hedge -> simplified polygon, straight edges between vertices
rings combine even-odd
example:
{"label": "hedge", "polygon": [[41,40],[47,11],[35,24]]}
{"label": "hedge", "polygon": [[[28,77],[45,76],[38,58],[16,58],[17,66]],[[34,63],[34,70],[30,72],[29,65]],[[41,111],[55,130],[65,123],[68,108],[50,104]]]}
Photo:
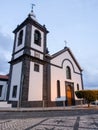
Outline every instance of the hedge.
{"label": "hedge", "polygon": [[76,91],[75,93],[78,99],[79,97],[81,99],[82,98],[86,100],[88,104],[89,107],[89,104],[93,101],[98,100],[98,90],[79,90],[81,91]]}

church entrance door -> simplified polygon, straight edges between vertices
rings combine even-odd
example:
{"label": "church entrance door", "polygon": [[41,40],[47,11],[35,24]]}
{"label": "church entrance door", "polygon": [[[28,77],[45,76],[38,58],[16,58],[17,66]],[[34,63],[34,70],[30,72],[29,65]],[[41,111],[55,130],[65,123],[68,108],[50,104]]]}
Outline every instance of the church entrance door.
{"label": "church entrance door", "polygon": [[67,105],[70,106],[72,105],[72,92],[71,85],[70,87],[68,84],[66,93],[67,99]]}
{"label": "church entrance door", "polygon": [[75,105],[75,101],[74,92],[74,83],[73,82],[69,82],[65,81],[65,85],[66,95],[66,105],[68,106]]}

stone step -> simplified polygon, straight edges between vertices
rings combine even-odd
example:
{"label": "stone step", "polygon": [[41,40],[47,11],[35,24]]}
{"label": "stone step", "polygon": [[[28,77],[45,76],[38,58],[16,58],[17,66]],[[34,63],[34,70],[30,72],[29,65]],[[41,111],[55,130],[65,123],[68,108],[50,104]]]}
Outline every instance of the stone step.
{"label": "stone step", "polygon": [[7,102],[2,101],[1,103],[0,101],[0,107],[7,107],[11,108],[12,106],[12,105],[7,103]]}

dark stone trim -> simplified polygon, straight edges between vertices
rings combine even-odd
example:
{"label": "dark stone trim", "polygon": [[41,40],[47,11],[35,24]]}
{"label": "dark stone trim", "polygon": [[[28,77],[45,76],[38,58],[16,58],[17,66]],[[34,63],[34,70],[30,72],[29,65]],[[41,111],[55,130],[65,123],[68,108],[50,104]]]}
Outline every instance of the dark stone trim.
{"label": "dark stone trim", "polygon": [[27,103],[28,99],[28,94],[29,84],[29,80],[30,66],[30,59],[29,61],[28,57],[26,57],[23,59],[22,66],[22,73],[21,78],[22,82],[21,80],[20,93],[20,108],[22,106],[22,102],[26,101]]}
{"label": "dark stone trim", "polygon": [[71,63],[73,68],[73,72],[77,74],[82,75],[82,71],[81,73],[75,72],[75,71],[74,67],[72,63],[69,59],[64,59],[61,66],[60,66],[53,64],[46,60],[48,58],[44,58],[44,60],[38,58],[25,54],[23,54],[23,55],[19,57],[14,60],[13,60],[8,63],[13,63],[11,62],[15,63],[19,61],[20,61],[21,58],[21,61],[24,56],[28,56],[32,61],[36,60],[34,61],[38,60],[36,61],[40,60],[38,61],[41,62],[43,65],[43,63],[47,63],[51,65],[52,66],[58,67],[58,68],[62,69],[63,67],[63,62],[66,60],[67,60]]}
{"label": "dark stone trim", "polygon": [[44,49],[43,47],[44,53],[45,54],[46,54],[47,44],[47,33],[44,32],[44,36],[43,40],[44,46],[43,45]]}
{"label": "dark stone trim", "polygon": [[[14,39],[14,43],[13,50],[13,54],[15,52],[16,42],[17,33],[16,35],[15,33]],[[13,61],[14,57],[12,54],[12,59]]]}
{"label": "dark stone trim", "polygon": [[48,103],[48,107],[56,107],[56,101],[51,101]]}
{"label": "dark stone trim", "polygon": [[[55,101],[50,101],[48,102],[48,106],[43,106],[43,101],[23,101],[21,105],[21,107],[24,107],[22,108],[27,107],[25,108],[32,107],[44,107],[42,108],[47,107],[56,107],[57,106]],[[10,101],[9,103],[13,104],[12,105],[12,107],[17,107],[18,102],[16,101]],[[44,103],[47,104],[47,101]]]}
{"label": "dark stone trim", "polygon": [[70,60],[68,59],[64,59],[62,62],[61,66],[60,66],[50,63],[51,65],[61,69],[63,68],[63,64],[65,60],[67,60],[71,63],[73,70],[73,72],[77,74],[82,75],[82,72],[79,73],[75,71],[74,66]]}
{"label": "dark stone trim", "polygon": [[28,102],[25,101],[23,102],[22,103],[22,107],[43,107],[43,102],[41,101],[26,101]]}
{"label": "dark stone trim", "polygon": [[81,72],[83,71],[79,65],[77,61],[72,53],[68,47],[68,50],[70,54],[72,57],[72,58]]}
{"label": "dark stone trim", "polygon": [[46,45],[47,47],[46,38],[47,40],[46,36],[47,38],[47,33],[44,33],[44,37],[43,41],[44,45],[43,48],[44,46],[43,51],[44,49],[44,54],[43,61],[45,61],[45,63],[43,67],[43,96],[44,106],[48,107],[49,105],[49,103],[51,99],[51,90],[50,92],[51,87],[50,84],[51,86],[50,79],[50,59],[46,56],[45,56],[47,53],[46,47],[47,49]]}
{"label": "dark stone trim", "polygon": [[62,67],[54,64],[50,63],[50,65],[58,68],[62,69]]}
{"label": "dark stone trim", "polygon": [[84,104],[84,100],[75,100],[75,105],[80,105]]}
{"label": "dark stone trim", "polygon": [[[74,104],[72,105],[80,105],[84,104],[84,100],[74,100],[73,102]],[[63,108],[64,104],[64,101],[56,101],[56,105],[57,107],[61,107],[62,106]],[[65,106],[69,106],[67,104],[67,101],[65,101]]]}
{"label": "dark stone trim", "polygon": [[80,71],[82,71],[82,70],[77,61],[73,55],[71,51],[68,47],[65,47],[65,48],[56,53],[52,55],[51,59],[52,59],[67,51],[68,51],[72,58],[76,64]]}
{"label": "dark stone trim", "polygon": [[19,98],[17,103],[17,107],[21,107],[21,102],[22,96],[22,92],[23,80],[24,76],[23,71],[24,67],[23,69],[23,61],[19,61],[22,62],[22,67],[21,74],[20,85],[19,94]]}
{"label": "dark stone trim", "polygon": [[42,52],[33,48],[28,48],[30,49],[37,52],[42,54],[44,55],[46,54]]}
{"label": "dark stone trim", "polygon": [[23,55],[19,57],[14,60],[9,62],[9,63],[13,64],[12,65],[17,63],[21,61],[26,57],[31,61],[36,62],[37,62],[43,65],[47,63],[47,61],[45,61],[36,57],[31,56],[26,54],[23,54]]}
{"label": "dark stone trim", "polygon": [[82,75],[81,73],[81,78],[82,88],[84,91],[83,79]]}
{"label": "dark stone trim", "polygon": [[[48,63],[52,66],[54,66],[61,69],[63,68],[63,64],[65,60],[67,60],[71,63],[73,70],[73,72],[77,74],[82,75],[82,71],[81,73],[76,72],[74,68],[74,66],[70,60],[69,59],[65,59],[62,61],[62,65],[60,66],[56,65],[46,61]],[[26,48],[33,50],[42,54],[45,56],[45,53],[43,53],[33,48],[27,47],[25,47],[20,50],[21,51]],[[19,51],[13,54],[13,55],[19,52]],[[34,58],[33,55],[32,58]],[[46,58],[45,57],[45,59],[46,59]],[[40,59],[39,58],[39,60],[40,60]]]}
{"label": "dark stone trim", "polygon": [[[7,94],[6,98],[9,103],[9,98],[11,86],[12,73],[13,66],[12,65],[12,64],[10,64],[9,76],[8,85]],[[14,38],[14,42],[13,49],[13,53],[15,52],[16,42],[17,33],[16,35],[15,33]],[[11,59],[12,61],[14,58],[13,54]]]}
{"label": "dark stone trim", "polygon": [[[50,103],[51,99],[51,67],[52,66],[48,65],[47,71],[48,83],[47,81],[48,88],[47,92],[48,90],[48,100]],[[48,105],[49,107],[49,104]]]}
{"label": "dark stone trim", "polygon": [[48,63],[44,64],[43,69],[43,96],[44,106],[47,107],[49,106],[49,102],[51,101],[51,83],[50,78],[51,80],[50,73],[50,64],[46,64]]}
{"label": "dark stone trim", "polygon": [[11,55],[14,55],[26,49],[32,50],[42,54],[44,55],[46,54],[42,52],[33,48],[26,46],[16,52]]}
{"label": "dark stone trim", "polygon": [[67,106],[67,101],[56,101],[56,106],[58,107],[62,107],[60,106],[64,107]]}
{"label": "dark stone trim", "polygon": [[25,101],[26,102],[28,102],[28,94],[29,84],[29,80],[30,66],[30,61],[28,57],[25,57],[21,60],[19,61],[22,62],[22,69],[21,73],[20,86],[19,97],[18,101],[10,101],[12,102],[12,106],[15,107],[22,107],[22,103]]}
{"label": "dark stone trim", "polygon": [[61,65],[63,69],[63,64],[65,60],[66,62],[66,60],[70,62],[72,66],[73,70],[74,73],[82,75],[81,74],[81,73],[76,72],[74,68],[74,66],[70,60],[69,59],[65,59],[62,61],[62,65]]}
{"label": "dark stone trim", "polygon": [[13,67],[11,63],[10,66],[10,70],[8,83],[7,95],[6,98],[7,96],[7,100],[9,103],[9,98],[11,86],[12,73]]}
{"label": "dark stone trim", "polygon": [[0,79],[0,81],[8,81],[8,79]]}
{"label": "dark stone trim", "polygon": [[30,24],[36,27],[40,30],[44,32],[49,33],[49,31],[45,28],[47,27],[43,26],[36,21],[31,18],[32,17],[28,17],[19,25],[18,26],[13,32],[14,33],[15,33],[21,29],[22,28],[29,23]]}
{"label": "dark stone trim", "polygon": [[32,25],[31,24],[27,24],[26,26],[25,37],[25,43],[24,44],[25,48],[23,54],[27,54],[30,55],[31,54],[30,51],[29,47],[31,46],[31,41],[32,29]]}
{"label": "dark stone trim", "polygon": [[13,52],[12,56],[13,56],[18,53],[24,50],[26,48],[24,47],[19,50],[15,52]]}
{"label": "dark stone trim", "polygon": [[67,47],[59,51],[52,55],[51,59],[53,59],[63,53],[67,51],[69,49]]}
{"label": "dark stone trim", "polygon": [[[63,62],[66,60],[67,60],[71,63],[73,70],[73,72],[77,74],[82,75],[82,72],[79,73],[75,71],[74,66],[70,60],[69,59],[64,59],[61,66],[56,65],[51,63],[44,60],[43,61],[48,63],[52,66],[54,66],[61,69],[63,68]],[[40,52],[34,49],[31,49],[37,51],[38,52]],[[32,56],[30,56],[33,58],[36,58]],[[12,62],[11,60],[9,63]],[[19,59],[21,57],[20,55]],[[42,54],[44,54],[43,52]],[[39,60],[41,60],[40,58]],[[38,58],[37,57],[37,59],[38,59]]]}
{"label": "dark stone trim", "polygon": [[[33,107],[44,107],[42,108],[47,107],[61,107],[62,106],[63,107],[64,106],[64,102],[62,101],[52,101],[48,102],[48,106],[43,106],[43,101],[26,101],[22,102],[21,108],[22,106],[24,109],[24,107],[28,108]],[[81,105],[81,103],[84,104],[84,100],[75,100],[75,105]],[[10,104],[12,104],[12,107],[17,107],[18,102],[16,101],[9,101]],[[67,102],[65,100],[65,106],[67,106]],[[45,104],[47,104],[46,102]]]}

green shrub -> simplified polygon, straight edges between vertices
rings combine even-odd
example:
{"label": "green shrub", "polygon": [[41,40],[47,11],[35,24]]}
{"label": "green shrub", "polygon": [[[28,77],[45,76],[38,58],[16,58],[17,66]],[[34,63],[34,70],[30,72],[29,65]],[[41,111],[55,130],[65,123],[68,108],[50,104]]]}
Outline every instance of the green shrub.
{"label": "green shrub", "polygon": [[82,98],[86,100],[88,104],[88,108],[89,107],[91,102],[97,100],[98,100],[98,90],[79,90],[81,91],[76,91],[75,93],[78,99],[79,97],[81,99]]}

